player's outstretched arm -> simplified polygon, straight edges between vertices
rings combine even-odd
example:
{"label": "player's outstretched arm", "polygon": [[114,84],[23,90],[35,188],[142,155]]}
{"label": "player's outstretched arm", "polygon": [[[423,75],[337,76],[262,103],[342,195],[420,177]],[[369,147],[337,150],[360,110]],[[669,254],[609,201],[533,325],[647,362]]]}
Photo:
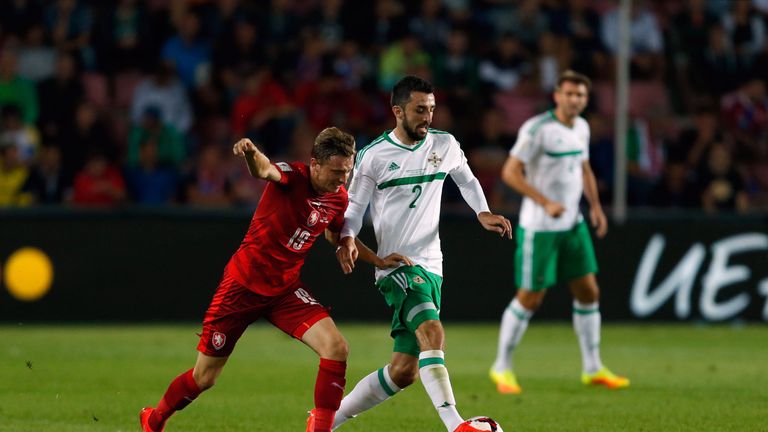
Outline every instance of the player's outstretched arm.
{"label": "player's outstretched arm", "polygon": [[501,177],[504,183],[521,194],[530,198],[544,209],[549,216],[557,218],[563,214],[565,210],[564,206],[558,202],[550,200],[528,182],[525,177],[525,164],[520,160],[513,156],[509,156],[502,169]]}
{"label": "player's outstretched arm", "polygon": [[280,172],[271,164],[269,159],[262,153],[250,139],[243,138],[234,144],[233,149],[233,154],[244,158],[246,162],[249,172],[254,177],[274,181],[279,181],[281,177]]}
{"label": "player's outstretched arm", "polygon": [[490,212],[482,212],[477,215],[479,221],[484,228],[489,231],[498,233],[501,236],[510,239],[512,238],[512,231],[511,222],[505,217],[500,215],[496,215]]}
{"label": "player's outstretched arm", "polygon": [[383,258],[378,257],[376,253],[373,251],[357,238],[345,237],[339,240],[339,245],[336,252],[338,260],[345,274],[349,274],[354,268],[354,263],[358,258],[375,266],[382,269],[399,267],[401,265],[413,266],[413,262],[407,257],[398,253],[392,253]]}

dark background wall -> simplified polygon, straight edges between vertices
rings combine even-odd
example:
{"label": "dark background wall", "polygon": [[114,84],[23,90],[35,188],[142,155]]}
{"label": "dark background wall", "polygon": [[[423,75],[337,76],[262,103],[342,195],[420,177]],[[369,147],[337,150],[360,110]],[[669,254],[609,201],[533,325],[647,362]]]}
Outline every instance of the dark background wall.
{"label": "dark background wall", "polygon": [[[250,219],[250,212],[191,212],[125,210],[120,212],[22,211],[0,213],[0,265],[4,265],[10,253],[24,246],[34,246],[46,252],[54,264],[54,282],[47,296],[30,304],[14,299],[4,286],[0,289],[0,322],[66,321],[137,321],[200,320],[224,267],[241,240]],[[763,218],[711,218],[697,214],[677,216],[636,215],[624,225],[612,225],[607,239],[595,241],[600,268],[603,318],[607,320],[661,319],[666,320],[768,320],[768,222]],[[483,230],[472,216],[444,215],[441,228],[444,256],[443,319],[496,321],[512,296],[514,241],[502,240]],[[335,318],[345,320],[388,320],[388,311],[373,284],[373,268],[361,262],[352,275],[344,276],[338,268],[331,246],[319,239],[304,268],[303,277],[323,304],[331,307]],[[538,317],[548,319],[569,319],[571,301],[565,286],[552,289]],[[365,226],[362,238],[372,245],[372,229]]]}

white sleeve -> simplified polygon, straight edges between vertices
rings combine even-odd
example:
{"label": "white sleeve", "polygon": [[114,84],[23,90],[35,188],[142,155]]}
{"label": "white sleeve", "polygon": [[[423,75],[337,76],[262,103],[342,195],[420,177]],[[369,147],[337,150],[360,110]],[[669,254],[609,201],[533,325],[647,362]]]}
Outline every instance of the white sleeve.
{"label": "white sleeve", "polygon": [[472,172],[468,165],[464,164],[456,170],[451,173],[451,177],[458,186],[462,196],[467,204],[478,214],[482,212],[490,212],[485,195],[479,182]]}
{"label": "white sleeve", "polygon": [[529,164],[535,153],[535,134],[532,133],[532,126],[533,122],[530,120],[523,124],[523,125],[519,130],[517,139],[509,154],[526,164]]}
{"label": "white sleeve", "polygon": [[376,186],[376,181],[364,171],[362,161],[352,179],[349,190],[349,203],[344,216],[344,224],[340,234],[340,238],[351,236],[355,238],[361,229],[364,215]]}

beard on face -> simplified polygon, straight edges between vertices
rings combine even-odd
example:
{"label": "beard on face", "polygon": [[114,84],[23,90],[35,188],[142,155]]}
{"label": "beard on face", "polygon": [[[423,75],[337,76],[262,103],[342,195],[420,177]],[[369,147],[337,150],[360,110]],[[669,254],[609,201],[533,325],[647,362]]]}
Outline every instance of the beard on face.
{"label": "beard on face", "polygon": [[[402,124],[404,130],[410,139],[414,141],[420,141],[426,136],[426,132],[422,134],[416,131],[416,129],[411,127],[406,115],[404,116]],[[429,125],[426,123],[427,130]]]}

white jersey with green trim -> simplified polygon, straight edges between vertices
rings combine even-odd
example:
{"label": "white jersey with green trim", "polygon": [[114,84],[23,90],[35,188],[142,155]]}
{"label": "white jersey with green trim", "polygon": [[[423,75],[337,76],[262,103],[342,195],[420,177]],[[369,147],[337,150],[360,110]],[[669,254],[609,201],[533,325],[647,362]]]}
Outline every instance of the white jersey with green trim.
{"label": "white jersey with green trim", "polygon": [[543,208],[528,197],[524,198],[519,217],[519,225],[526,229],[536,231],[567,231],[583,220],[579,207],[583,190],[582,163],[588,159],[590,131],[587,121],[580,117],[576,118],[572,127],[563,124],[556,117],[552,110],[528,119],[519,130],[517,141],[509,153],[524,163],[527,181],[547,198],[560,203],[565,207],[565,211],[558,219],[548,215]]}
{"label": "white jersey with green trim", "polygon": [[[442,255],[438,230],[441,207],[441,199],[444,180],[449,174],[459,185],[475,179],[457,140],[449,133],[430,128],[427,136],[421,142],[411,146],[401,143],[392,131],[387,131],[357,153],[354,175],[349,188],[349,204],[341,236],[356,236],[360,229],[365,208],[370,204],[370,214],[375,232],[378,257],[384,257],[394,252],[407,256],[416,264],[437,275],[442,275]],[[380,280],[395,269],[377,269],[376,280]]]}

